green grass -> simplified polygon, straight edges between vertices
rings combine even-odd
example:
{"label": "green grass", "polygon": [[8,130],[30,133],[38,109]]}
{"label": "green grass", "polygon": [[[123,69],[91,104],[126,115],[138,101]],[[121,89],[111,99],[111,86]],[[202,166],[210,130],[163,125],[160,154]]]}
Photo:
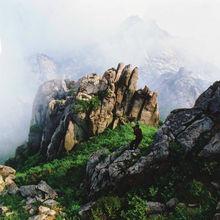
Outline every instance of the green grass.
{"label": "green grass", "polygon": [[9,207],[9,212],[12,213],[8,216],[4,216],[0,215],[0,220],[19,220],[24,219],[24,220],[28,218],[28,213],[24,210],[23,205],[24,207],[25,203],[22,197],[18,195],[5,195],[0,197],[0,204],[6,205],[8,209]]}
{"label": "green grass", "polygon": [[[80,206],[86,201],[87,193],[84,186],[80,183],[83,183],[85,179],[85,167],[88,160],[92,153],[100,149],[106,149],[109,153],[122,146],[129,144],[134,137],[132,128],[130,124],[125,124],[127,125],[120,126],[113,130],[112,129],[108,129],[103,133],[97,136],[91,137],[88,141],[78,144],[72,153],[68,155],[66,155],[62,158],[54,160],[48,163],[38,165],[33,167],[33,164],[37,163],[39,155],[35,155],[30,157],[25,163],[21,170],[17,172],[16,181],[18,185],[33,184],[37,184],[40,180],[44,180],[56,190],[60,194],[59,201],[69,216],[75,215],[78,211]],[[146,125],[141,125],[144,137],[140,146],[142,151],[146,150],[152,141],[154,136],[157,129]]]}
{"label": "green grass", "polygon": [[[119,220],[117,219],[126,220],[136,219],[143,220],[197,220],[195,219],[207,220],[212,219],[219,196],[219,192],[213,191],[209,184],[216,175],[219,169],[219,163],[211,161],[203,161],[199,159],[185,158],[178,144],[172,142],[171,149],[172,159],[168,171],[162,175],[157,176],[151,185],[144,184],[133,188],[121,196],[110,193],[99,198],[91,213],[91,219],[96,220]],[[66,214],[67,219],[78,219],[77,214],[81,206],[87,202],[87,193],[85,185],[85,168],[88,160],[92,153],[104,148],[109,153],[120,147],[129,144],[134,137],[132,128],[130,124],[117,127],[115,130],[108,129],[103,133],[77,145],[73,152],[60,158],[44,164],[39,164],[40,158],[38,154],[30,156],[18,171],[16,181],[19,185],[32,184],[38,183],[40,180],[44,180],[58,192],[59,196],[58,201]],[[158,201],[164,203],[174,197],[178,198],[181,202],[171,214],[163,215],[159,215],[155,217],[146,216],[146,201]],[[3,197],[4,204],[14,211],[14,219],[26,219],[26,214],[22,208],[22,198],[18,196],[8,197]],[[157,129],[145,125],[141,125],[142,132],[144,137],[140,146],[142,153],[147,150],[152,141]],[[186,205],[190,203],[197,203],[197,208],[191,208]]]}
{"label": "green grass", "polygon": [[89,112],[90,111],[95,110],[100,106],[101,102],[99,98],[97,97],[99,96],[94,96],[89,100],[75,100],[75,101],[72,105],[72,109],[73,113],[85,112]]}

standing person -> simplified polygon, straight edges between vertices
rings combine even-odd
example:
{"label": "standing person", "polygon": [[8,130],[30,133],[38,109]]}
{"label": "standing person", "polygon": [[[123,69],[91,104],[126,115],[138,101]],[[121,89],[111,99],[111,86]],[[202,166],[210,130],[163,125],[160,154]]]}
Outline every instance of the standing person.
{"label": "standing person", "polygon": [[141,142],[143,138],[143,136],[141,128],[140,129],[139,124],[136,124],[133,128],[134,133],[135,137],[135,139],[131,142],[130,147],[130,149],[136,149],[139,145]]}

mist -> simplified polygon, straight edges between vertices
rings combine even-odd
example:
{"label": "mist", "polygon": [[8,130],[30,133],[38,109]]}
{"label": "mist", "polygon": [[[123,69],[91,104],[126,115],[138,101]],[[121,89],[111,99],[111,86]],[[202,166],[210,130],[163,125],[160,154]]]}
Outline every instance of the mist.
{"label": "mist", "polygon": [[[110,1],[96,0],[91,1],[87,0],[15,0],[0,0],[0,39],[1,43],[0,56],[0,101],[1,105],[0,120],[0,160],[6,159],[14,154],[16,147],[22,144],[27,140],[31,115],[32,103],[38,87],[43,81],[58,77],[65,77],[61,74],[52,75],[41,81],[33,68],[30,58],[39,54],[45,54],[51,57],[58,63],[85,51],[81,56],[83,61],[76,75],[73,71],[72,78],[92,72],[102,73],[106,69],[112,66],[116,66],[118,62],[131,63],[138,66],[143,64],[151,51],[155,51],[153,47],[158,42],[150,38],[151,30],[147,32],[147,36],[134,35],[130,32],[120,32],[122,28],[126,28],[122,25],[125,20],[131,16],[137,16],[144,20],[147,25],[157,24],[166,38],[160,41],[162,46],[173,48],[177,45],[193,57],[194,55],[220,68],[219,44],[220,32],[218,28],[220,17],[219,13],[220,5],[217,0],[212,2],[205,0],[201,1],[195,0],[186,1],[180,0],[152,0],[148,1],[144,0],[135,1],[131,0],[114,0]],[[137,34],[141,31],[137,27]],[[218,78],[219,74],[213,77]],[[89,66],[84,68],[84,64]],[[129,35],[122,36],[126,33]]]}

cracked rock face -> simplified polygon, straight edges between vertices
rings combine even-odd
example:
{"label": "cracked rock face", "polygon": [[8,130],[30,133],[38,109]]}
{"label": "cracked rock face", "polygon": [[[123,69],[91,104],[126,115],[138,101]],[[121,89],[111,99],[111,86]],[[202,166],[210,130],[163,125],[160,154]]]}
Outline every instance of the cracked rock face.
{"label": "cracked rock face", "polygon": [[150,91],[147,87],[137,90],[138,68],[132,69],[130,65],[119,64],[117,68],[112,68],[108,70],[101,76],[93,74],[83,77],[76,82],[67,80],[54,80],[46,82],[40,87],[35,99],[33,107],[33,113],[32,122],[29,135],[29,148],[36,152],[40,151],[48,159],[52,159],[63,151],[71,151],[77,143],[90,137],[103,132],[107,128],[114,128],[118,125],[126,122],[138,120],[149,125],[157,125],[159,121],[159,116],[157,102],[157,94]]}
{"label": "cracked rock face", "polygon": [[[211,159],[216,160],[220,160],[220,82],[216,82],[206,90],[197,100],[194,107],[190,109],[179,109],[172,111],[158,131],[154,140],[148,152],[144,155],[140,155],[139,153],[132,150],[126,150],[119,153],[114,152],[103,160],[102,156],[93,155],[87,165],[88,186],[90,195],[93,196],[110,189],[117,190],[126,188],[126,186],[133,186],[142,180],[146,182],[149,181],[154,174],[160,175],[159,173],[167,169],[167,165],[172,159],[172,148],[174,143],[180,147],[183,156],[191,155],[194,157],[199,157],[205,160]],[[96,157],[95,163],[90,162],[95,159]]]}

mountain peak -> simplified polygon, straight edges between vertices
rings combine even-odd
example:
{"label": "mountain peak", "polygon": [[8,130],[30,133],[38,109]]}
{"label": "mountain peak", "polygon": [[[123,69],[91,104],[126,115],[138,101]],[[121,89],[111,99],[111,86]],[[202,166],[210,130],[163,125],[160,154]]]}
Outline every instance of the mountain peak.
{"label": "mountain peak", "polygon": [[131,16],[124,20],[124,21],[121,26],[122,28],[122,30],[132,32],[139,33],[141,37],[142,36],[144,35],[144,39],[146,36],[151,37],[149,36],[156,38],[154,37],[158,37],[160,38],[170,36],[166,31],[159,27],[156,21],[151,19],[145,20],[138,16],[134,15],[135,16]]}

